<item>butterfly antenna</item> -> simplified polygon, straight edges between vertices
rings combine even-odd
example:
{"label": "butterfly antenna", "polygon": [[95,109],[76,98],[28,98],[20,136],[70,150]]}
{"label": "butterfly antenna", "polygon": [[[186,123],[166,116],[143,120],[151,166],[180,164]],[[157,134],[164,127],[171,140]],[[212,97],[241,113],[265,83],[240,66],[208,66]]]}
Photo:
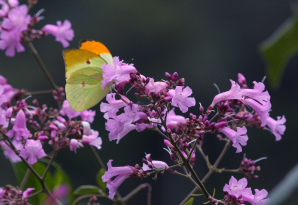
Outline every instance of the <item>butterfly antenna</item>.
{"label": "butterfly antenna", "polygon": [[266,76],[264,76],[261,82],[264,83],[264,82],[266,78]]}

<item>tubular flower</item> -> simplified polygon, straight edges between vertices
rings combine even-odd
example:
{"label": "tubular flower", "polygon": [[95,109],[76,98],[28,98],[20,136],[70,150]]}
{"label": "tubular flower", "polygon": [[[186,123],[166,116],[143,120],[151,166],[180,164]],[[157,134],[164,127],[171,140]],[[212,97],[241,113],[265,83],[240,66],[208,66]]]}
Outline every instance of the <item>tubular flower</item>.
{"label": "tubular flower", "polygon": [[[109,160],[108,165],[108,169],[102,177],[102,181],[107,182],[107,186],[109,190],[109,198],[113,199],[119,186],[123,183],[124,180],[128,178],[134,173],[136,169],[135,168],[131,166],[115,167],[112,166],[112,161],[114,160]],[[116,177],[113,181],[112,178],[116,176]]]}

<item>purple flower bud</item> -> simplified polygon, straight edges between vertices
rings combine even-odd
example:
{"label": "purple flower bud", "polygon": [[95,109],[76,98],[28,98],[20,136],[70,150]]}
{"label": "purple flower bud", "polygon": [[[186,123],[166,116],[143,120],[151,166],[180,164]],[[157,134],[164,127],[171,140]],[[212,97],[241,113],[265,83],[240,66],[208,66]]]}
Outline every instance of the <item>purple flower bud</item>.
{"label": "purple flower bud", "polygon": [[228,123],[226,121],[223,121],[216,123],[214,127],[217,128],[221,128],[226,127]]}
{"label": "purple flower bud", "polygon": [[166,72],[165,75],[167,77],[171,79],[172,77],[170,73]]}
{"label": "purple flower bud", "polygon": [[179,76],[177,72],[174,72],[172,76],[172,80],[176,81],[177,80]]}
{"label": "purple flower bud", "polygon": [[238,83],[244,87],[247,85],[246,78],[240,73],[238,73]]}

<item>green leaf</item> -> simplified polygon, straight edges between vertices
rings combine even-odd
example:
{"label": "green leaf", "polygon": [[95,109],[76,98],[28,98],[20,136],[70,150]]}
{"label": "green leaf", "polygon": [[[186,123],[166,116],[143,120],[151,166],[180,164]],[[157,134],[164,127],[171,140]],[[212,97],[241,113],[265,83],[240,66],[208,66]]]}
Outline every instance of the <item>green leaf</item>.
{"label": "green leaf", "polygon": [[195,198],[191,198],[183,205],[193,205],[194,199]]}
{"label": "green leaf", "polygon": [[75,196],[76,195],[92,194],[97,194],[102,192],[102,191],[99,187],[91,185],[83,185],[79,187],[74,191]]}
{"label": "green leaf", "polygon": [[105,171],[102,167],[97,174],[96,177],[97,182],[100,187],[104,190],[106,190],[106,184],[108,183],[104,182],[103,183],[102,177],[105,173]]}
{"label": "green leaf", "polygon": [[260,50],[262,55],[266,62],[267,66],[267,72],[269,79],[271,82],[273,87],[277,87],[279,85],[282,75],[287,64],[291,57],[298,52],[298,16],[293,16],[282,24],[280,28],[279,28],[266,40],[260,45]]}

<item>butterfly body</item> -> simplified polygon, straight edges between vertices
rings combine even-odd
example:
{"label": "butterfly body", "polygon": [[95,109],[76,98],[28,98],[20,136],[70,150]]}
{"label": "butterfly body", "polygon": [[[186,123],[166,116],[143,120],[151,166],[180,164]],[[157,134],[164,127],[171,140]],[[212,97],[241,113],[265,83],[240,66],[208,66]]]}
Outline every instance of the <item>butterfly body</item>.
{"label": "butterfly body", "polygon": [[112,56],[110,52],[102,43],[95,41],[87,41],[82,43],[80,49],[70,49],[63,52],[66,68],[66,87],[65,85],[66,98],[70,104],[71,107],[77,111],[83,111],[92,107],[101,101],[106,95],[110,90],[109,86],[102,89],[103,71],[102,66],[105,64],[113,64],[113,60]]}

